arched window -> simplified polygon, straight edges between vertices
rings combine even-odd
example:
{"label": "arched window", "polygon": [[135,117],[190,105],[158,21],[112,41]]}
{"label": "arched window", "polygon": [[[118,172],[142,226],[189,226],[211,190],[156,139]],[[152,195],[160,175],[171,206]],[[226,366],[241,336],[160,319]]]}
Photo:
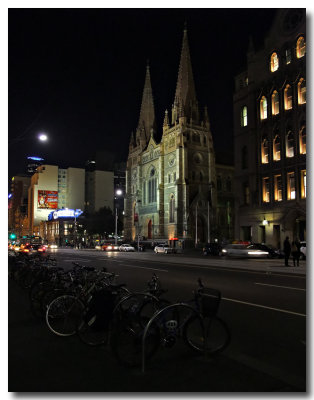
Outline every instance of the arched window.
{"label": "arched window", "polygon": [[169,205],[169,222],[172,223],[174,222],[175,204],[175,200],[174,195],[171,195]]}
{"label": "arched window", "polygon": [[279,66],[279,59],[277,53],[274,52],[271,56],[270,61],[270,68],[271,72],[276,72],[274,71],[278,70]]}
{"label": "arched window", "polygon": [[272,95],[272,114],[275,115],[279,114],[279,95],[277,91],[275,89]]}
{"label": "arched window", "polygon": [[247,106],[243,106],[241,110],[241,126],[243,127],[247,126],[248,122],[247,117]]}
{"label": "arched window", "polygon": [[294,157],[294,136],[292,132],[290,130],[286,136],[286,157],[288,158],[290,158]]}
{"label": "arched window", "polygon": [[152,168],[149,179],[148,184],[148,201],[149,203],[156,202],[157,200],[157,180],[154,167]]}
{"label": "arched window", "polygon": [[274,139],[273,144],[273,160],[275,161],[279,161],[281,159],[280,142],[280,136],[277,134]]}
{"label": "arched window", "polygon": [[292,87],[288,84],[287,84],[284,91],[284,102],[285,110],[287,110],[292,109]]}
{"label": "arched window", "polygon": [[296,54],[297,58],[301,58],[305,55],[306,49],[306,47],[305,40],[303,36],[302,36],[298,38],[296,48]]}
{"label": "arched window", "polygon": [[267,138],[263,138],[261,146],[261,156],[262,164],[266,164],[269,163],[269,144]]}
{"label": "arched window", "polygon": [[248,168],[248,153],[247,146],[244,146],[242,149],[242,169],[244,169]]}
{"label": "arched window", "polygon": [[265,96],[263,96],[260,101],[260,116],[261,120],[267,119],[267,100]]}
{"label": "arched window", "polygon": [[306,130],[305,126],[302,126],[301,130],[300,128],[299,138],[300,154],[306,154]]}
{"label": "arched window", "polygon": [[298,104],[305,104],[306,102],[306,82],[304,78],[301,78],[298,84]]}

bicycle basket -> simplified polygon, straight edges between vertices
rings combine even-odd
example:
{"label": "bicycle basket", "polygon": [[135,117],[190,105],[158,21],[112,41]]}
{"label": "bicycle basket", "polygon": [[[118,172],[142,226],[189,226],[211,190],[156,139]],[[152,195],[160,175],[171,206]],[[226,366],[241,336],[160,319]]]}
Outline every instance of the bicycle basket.
{"label": "bicycle basket", "polygon": [[221,292],[218,290],[210,288],[204,288],[197,293],[200,297],[200,306],[201,314],[206,317],[215,316],[218,310],[221,298]]}

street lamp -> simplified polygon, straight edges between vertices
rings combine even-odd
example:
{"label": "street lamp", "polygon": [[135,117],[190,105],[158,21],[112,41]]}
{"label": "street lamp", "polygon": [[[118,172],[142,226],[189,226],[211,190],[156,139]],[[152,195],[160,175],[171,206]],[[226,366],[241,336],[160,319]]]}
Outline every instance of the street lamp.
{"label": "street lamp", "polygon": [[[118,213],[117,202],[115,205],[115,245],[117,245],[117,231],[118,217]],[[121,189],[117,189],[116,192],[116,196],[122,196],[123,193]],[[115,198],[116,200],[116,197]]]}
{"label": "street lamp", "polygon": [[46,142],[48,140],[48,136],[44,133],[42,133],[38,135],[38,139],[43,142]]}

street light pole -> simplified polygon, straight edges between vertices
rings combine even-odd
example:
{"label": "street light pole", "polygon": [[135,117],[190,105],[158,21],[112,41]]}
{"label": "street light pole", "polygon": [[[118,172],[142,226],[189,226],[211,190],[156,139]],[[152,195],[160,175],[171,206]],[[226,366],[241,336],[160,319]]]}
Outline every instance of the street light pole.
{"label": "street light pole", "polygon": [[[117,238],[118,234],[117,230],[118,220],[118,209],[116,201],[115,204],[115,245],[117,245]],[[121,189],[117,189],[116,192],[116,196],[121,196],[123,192],[122,191]],[[115,197],[115,200],[117,200],[117,197]]]}

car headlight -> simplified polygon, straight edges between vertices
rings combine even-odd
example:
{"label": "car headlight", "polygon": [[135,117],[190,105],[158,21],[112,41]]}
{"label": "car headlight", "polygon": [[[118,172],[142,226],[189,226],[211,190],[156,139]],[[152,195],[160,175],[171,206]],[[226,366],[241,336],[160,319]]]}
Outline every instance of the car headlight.
{"label": "car headlight", "polygon": [[227,250],[226,249],[222,249],[222,253],[227,253]]}

